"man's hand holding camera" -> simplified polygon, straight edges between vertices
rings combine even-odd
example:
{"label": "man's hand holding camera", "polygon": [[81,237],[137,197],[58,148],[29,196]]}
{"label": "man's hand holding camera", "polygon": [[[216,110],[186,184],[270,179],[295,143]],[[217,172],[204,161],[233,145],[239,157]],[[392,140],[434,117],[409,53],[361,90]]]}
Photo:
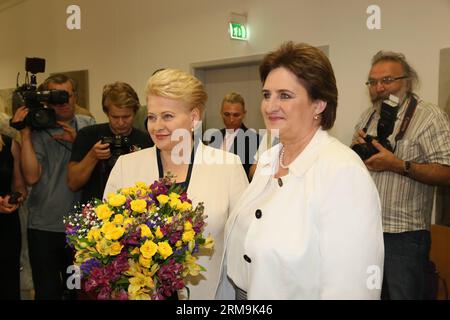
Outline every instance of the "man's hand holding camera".
{"label": "man's hand holding camera", "polygon": [[14,114],[13,118],[10,121],[10,126],[22,132],[24,131],[29,133],[30,132],[30,128],[26,126],[24,121],[28,114],[29,110],[26,106],[22,106],[18,108]]}
{"label": "man's hand holding camera", "polygon": [[93,159],[100,160],[106,160],[110,158],[111,157],[110,144],[108,143],[102,143],[102,140],[99,140],[91,149],[89,153],[89,154]]}
{"label": "man's hand holding camera", "polygon": [[13,192],[4,196],[0,196],[0,211],[1,213],[8,214],[12,213],[18,209],[24,200],[24,198],[22,194],[18,192]]}
{"label": "man's hand holding camera", "polygon": [[[404,161],[396,157],[391,151],[387,149],[375,139],[371,139],[371,144],[379,151],[364,161],[365,164],[369,170],[378,172],[385,171],[390,171],[402,174],[404,169]],[[353,144],[362,144],[366,143],[365,136],[366,138],[366,133],[362,130],[358,131],[359,136]]]}

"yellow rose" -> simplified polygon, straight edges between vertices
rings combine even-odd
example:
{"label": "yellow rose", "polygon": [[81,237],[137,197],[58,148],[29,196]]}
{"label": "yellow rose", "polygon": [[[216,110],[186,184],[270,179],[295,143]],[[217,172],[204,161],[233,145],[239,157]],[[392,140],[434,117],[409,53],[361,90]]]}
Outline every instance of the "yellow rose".
{"label": "yellow rose", "polygon": [[192,204],[188,202],[184,202],[183,201],[181,210],[186,211],[188,211],[192,209]]}
{"label": "yellow rose", "polygon": [[111,192],[109,193],[108,193],[107,198],[109,201],[110,198],[115,196],[115,193]]}
{"label": "yellow rose", "polygon": [[142,266],[146,268],[150,268],[151,264],[151,259],[146,258],[142,255],[140,255],[139,258],[139,262]]}
{"label": "yellow rose", "polygon": [[92,228],[88,233],[87,235],[88,241],[93,242],[99,241],[101,238],[101,232],[100,230],[96,228]]}
{"label": "yellow rose", "polygon": [[137,188],[135,192],[136,195],[138,196],[142,196],[147,194],[147,190],[142,188]]}
{"label": "yellow rose", "polygon": [[179,248],[182,246],[182,241],[178,240],[175,245],[178,249]]}
{"label": "yellow rose", "polygon": [[175,198],[171,198],[169,204],[171,208],[176,209],[181,209],[182,207],[182,201],[179,199]]}
{"label": "yellow rose", "polygon": [[106,204],[102,204],[97,207],[96,207],[95,211],[99,219],[104,220],[105,220],[109,219],[113,212],[110,210],[108,205]]}
{"label": "yellow rose", "polygon": [[115,226],[116,225],[111,222],[105,222],[101,228],[102,229],[100,229],[103,234],[109,233],[110,231],[111,233]]}
{"label": "yellow rose", "polygon": [[161,258],[165,259],[171,255],[172,255],[173,251],[171,247],[167,241],[163,241],[165,242],[159,242],[158,245],[158,253],[163,257]]}
{"label": "yellow rose", "polygon": [[115,207],[119,207],[123,205],[126,201],[126,197],[124,195],[120,194],[114,194],[114,195],[108,198],[108,202],[111,206]]}
{"label": "yellow rose", "polygon": [[130,187],[129,189],[130,195],[134,195],[135,197],[136,193],[137,188],[135,187]]}
{"label": "yellow rose", "polygon": [[155,234],[156,238],[160,239],[164,237],[163,233],[161,231],[159,226],[158,226],[155,232]]}
{"label": "yellow rose", "polygon": [[96,248],[97,252],[101,254],[103,256],[108,256],[109,254],[109,245],[107,240],[103,238],[98,242],[96,244]]}
{"label": "yellow rose", "polygon": [[132,255],[140,254],[140,252],[139,248],[135,248],[129,253]]}
{"label": "yellow rose", "polygon": [[158,247],[154,242],[150,240],[146,240],[146,242],[140,247],[140,251],[142,255],[146,258],[151,259],[154,255],[156,252]]}
{"label": "yellow rose", "polygon": [[175,198],[176,199],[180,198],[180,195],[174,192],[171,192],[169,195],[170,198]]}
{"label": "yellow rose", "polygon": [[172,223],[173,218],[172,217],[168,217],[167,220],[167,221],[169,224]]}
{"label": "yellow rose", "polygon": [[128,196],[132,193],[131,192],[130,188],[123,188],[120,190],[120,194],[125,195],[123,196]]}
{"label": "yellow rose", "polygon": [[135,212],[142,213],[146,212],[147,207],[147,203],[146,201],[141,199],[139,199],[131,201],[130,206],[131,204],[131,209]]}
{"label": "yellow rose", "polygon": [[189,231],[193,229],[193,227],[190,221],[186,221],[184,224],[184,229],[185,231]]}
{"label": "yellow rose", "polygon": [[114,216],[113,223],[117,224],[122,225],[124,221],[124,216],[121,214],[117,214]]}
{"label": "yellow rose", "polygon": [[121,251],[123,247],[123,245],[116,241],[112,243],[109,248],[109,255],[114,256],[120,254]]}
{"label": "yellow rose", "polygon": [[123,235],[125,231],[123,227],[117,226],[114,223],[108,222],[102,226],[101,230],[104,235],[106,239],[111,240],[116,240],[123,236]]}
{"label": "yellow rose", "polygon": [[153,236],[150,229],[147,225],[143,224],[142,224],[139,226],[141,230],[141,237],[146,237],[150,239],[153,239]]}
{"label": "yellow rose", "polygon": [[189,230],[191,231],[187,231],[182,234],[182,240],[185,242],[189,242],[194,239],[195,233],[195,231],[193,230]]}
{"label": "yellow rose", "polygon": [[158,196],[157,197],[158,202],[162,205],[166,204],[169,200],[169,197],[166,195],[162,195],[162,194]]}
{"label": "yellow rose", "polygon": [[105,234],[105,238],[109,240],[116,240],[120,239],[123,235],[125,231],[123,227],[114,227],[114,228]]}
{"label": "yellow rose", "polygon": [[148,189],[148,187],[146,183],[144,182],[138,181],[140,182],[136,182],[135,185],[137,187],[143,189]]}
{"label": "yellow rose", "polygon": [[125,219],[124,220],[123,225],[124,227],[128,227],[128,226],[133,224],[135,220],[135,219],[130,217]]}

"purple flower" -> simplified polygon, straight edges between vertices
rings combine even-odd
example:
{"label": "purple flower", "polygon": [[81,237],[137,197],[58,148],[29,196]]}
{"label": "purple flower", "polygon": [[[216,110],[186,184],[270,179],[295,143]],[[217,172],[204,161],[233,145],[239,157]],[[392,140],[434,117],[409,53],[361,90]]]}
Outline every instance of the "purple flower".
{"label": "purple flower", "polygon": [[122,288],[119,292],[115,291],[113,294],[112,298],[115,300],[128,300],[128,296],[127,292],[123,289]]}
{"label": "purple flower", "polygon": [[97,294],[97,299],[100,300],[109,300],[111,296],[111,288],[109,287],[103,287],[100,291],[98,295]]}
{"label": "purple flower", "polygon": [[91,273],[92,268],[97,267],[98,269],[101,265],[101,262],[94,258],[85,261],[81,264],[80,268],[82,272],[82,274],[87,275]]}
{"label": "purple flower", "polygon": [[184,282],[181,276],[182,268],[183,270],[183,265],[174,261],[175,260],[170,260],[170,262],[161,266],[157,273],[158,278],[160,281],[160,285],[157,291],[157,298],[166,298],[171,296],[174,292],[183,288],[184,286]]}

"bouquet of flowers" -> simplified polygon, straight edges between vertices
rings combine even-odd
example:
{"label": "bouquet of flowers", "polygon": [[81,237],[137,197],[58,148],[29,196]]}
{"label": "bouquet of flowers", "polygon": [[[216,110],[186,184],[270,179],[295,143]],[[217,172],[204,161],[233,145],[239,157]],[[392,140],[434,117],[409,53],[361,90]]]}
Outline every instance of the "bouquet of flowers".
{"label": "bouquet of flowers", "polygon": [[211,249],[213,245],[213,238],[204,238],[203,233],[205,222],[204,207],[202,202],[194,208],[186,193],[177,188],[169,176],[150,185],[140,182],[131,187],[120,189],[116,194],[112,193],[103,201],[96,199],[80,206],[75,206],[73,212],[64,218],[67,242],[75,251],[75,265],[80,267],[83,290],[99,299],[144,299],[161,300],[170,297],[185,286],[185,280],[188,275],[196,276],[205,269],[197,263],[196,255],[200,249]]}

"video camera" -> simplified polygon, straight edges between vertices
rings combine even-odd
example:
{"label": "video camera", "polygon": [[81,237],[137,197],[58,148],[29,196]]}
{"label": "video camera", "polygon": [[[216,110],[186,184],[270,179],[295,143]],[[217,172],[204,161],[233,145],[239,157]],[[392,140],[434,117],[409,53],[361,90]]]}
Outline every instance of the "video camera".
{"label": "video camera", "polygon": [[[37,91],[36,86],[36,73],[45,72],[45,59],[37,58],[26,58],[25,63],[26,73],[25,82],[26,83],[20,86],[17,83],[17,87],[13,94],[13,107],[14,113],[17,109],[17,108],[24,105],[29,108],[28,114],[24,120],[23,126],[27,126],[33,129],[44,129],[57,127],[55,110],[44,105],[43,103],[50,104],[63,104],[68,102],[69,98],[68,92],[61,90]],[[28,72],[31,72],[31,81],[28,81]]]}
{"label": "video camera", "polygon": [[388,99],[384,100],[381,105],[380,112],[380,118],[378,122],[377,129],[377,137],[367,135],[364,139],[366,143],[358,144],[353,145],[352,148],[360,157],[363,161],[369,158],[380,151],[372,144],[372,140],[375,139],[385,148],[392,152],[393,152],[392,146],[388,139],[388,137],[392,134],[397,116],[398,111],[399,107],[399,98],[391,94]]}
{"label": "video camera", "polygon": [[110,136],[102,137],[101,142],[102,140],[102,144],[108,143],[111,152],[111,156],[110,158],[106,160],[106,165],[107,164],[109,168],[112,168],[115,164],[117,160],[121,155],[128,154],[130,151],[131,144],[129,138],[125,136],[117,135],[113,136]]}

